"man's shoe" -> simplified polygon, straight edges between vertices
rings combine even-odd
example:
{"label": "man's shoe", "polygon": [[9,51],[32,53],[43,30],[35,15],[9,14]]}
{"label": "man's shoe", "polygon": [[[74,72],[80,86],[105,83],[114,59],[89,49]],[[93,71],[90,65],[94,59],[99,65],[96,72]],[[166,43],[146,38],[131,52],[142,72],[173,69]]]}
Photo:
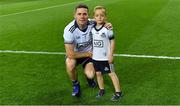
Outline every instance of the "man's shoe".
{"label": "man's shoe", "polygon": [[73,88],[72,96],[74,96],[79,97],[81,93],[80,89],[80,85],[78,84],[76,85],[74,85]]}
{"label": "man's shoe", "polygon": [[88,79],[87,77],[87,80],[89,87],[94,88],[96,88],[97,84],[94,80],[95,79]]}
{"label": "man's shoe", "polygon": [[100,98],[105,94],[105,90],[104,89],[100,89],[97,95],[96,94],[96,98]]}
{"label": "man's shoe", "polygon": [[122,92],[118,93],[115,93],[111,99],[111,101],[117,101],[122,98]]}

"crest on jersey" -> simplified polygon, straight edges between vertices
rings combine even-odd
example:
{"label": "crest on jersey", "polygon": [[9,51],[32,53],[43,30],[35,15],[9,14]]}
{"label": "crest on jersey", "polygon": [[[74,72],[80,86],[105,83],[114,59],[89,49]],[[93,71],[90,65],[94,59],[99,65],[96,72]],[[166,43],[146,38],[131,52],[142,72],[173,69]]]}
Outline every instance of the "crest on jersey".
{"label": "crest on jersey", "polygon": [[102,32],[101,37],[106,37],[105,33],[103,33]]}
{"label": "crest on jersey", "polygon": [[76,39],[80,39],[80,36],[76,36]]}

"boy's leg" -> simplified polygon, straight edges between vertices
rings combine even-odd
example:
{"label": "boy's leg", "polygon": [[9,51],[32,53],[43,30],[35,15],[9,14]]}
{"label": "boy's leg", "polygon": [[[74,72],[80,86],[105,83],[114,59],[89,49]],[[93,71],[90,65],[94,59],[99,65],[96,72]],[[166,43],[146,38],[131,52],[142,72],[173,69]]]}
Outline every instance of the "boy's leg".
{"label": "boy's leg", "polygon": [[116,93],[117,92],[121,92],[120,87],[119,80],[116,74],[114,73],[116,72],[112,72],[108,74],[110,77],[115,88]]}
{"label": "boy's leg", "polygon": [[119,80],[116,74],[114,73],[116,72],[113,72],[109,73],[109,75],[113,83],[115,89],[115,93],[111,99],[113,101],[117,101],[122,97],[122,93],[120,87]]}
{"label": "boy's leg", "polygon": [[104,89],[104,80],[102,75],[100,71],[99,71],[97,72],[96,73],[97,80],[99,88],[100,89]]}
{"label": "boy's leg", "polygon": [[104,82],[102,74],[100,71],[97,71],[96,73],[98,85],[99,87],[99,91],[96,97],[97,98],[98,98],[102,97],[105,93],[104,86]]}

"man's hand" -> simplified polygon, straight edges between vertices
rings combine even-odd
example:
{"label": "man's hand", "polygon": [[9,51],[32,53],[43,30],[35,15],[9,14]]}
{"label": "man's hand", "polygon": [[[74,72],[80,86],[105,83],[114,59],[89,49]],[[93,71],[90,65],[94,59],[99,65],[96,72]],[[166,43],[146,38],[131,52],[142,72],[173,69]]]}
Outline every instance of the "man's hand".
{"label": "man's hand", "polygon": [[87,51],[86,56],[92,58],[92,52],[88,52]]}
{"label": "man's hand", "polygon": [[[77,53],[82,56],[79,57],[88,57],[92,58],[92,53],[90,52],[86,52],[84,53]],[[69,52],[68,57],[69,58],[74,58],[76,53],[74,52]]]}
{"label": "man's hand", "polygon": [[74,45],[70,44],[65,44],[66,54],[67,57],[73,59],[85,57],[92,57],[92,53],[90,52],[84,52],[86,53],[78,52],[74,51]]}
{"label": "man's hand", "polygon": [[111,23],[105,23],[104,27],[108,29],[112,30],[113,28]]}

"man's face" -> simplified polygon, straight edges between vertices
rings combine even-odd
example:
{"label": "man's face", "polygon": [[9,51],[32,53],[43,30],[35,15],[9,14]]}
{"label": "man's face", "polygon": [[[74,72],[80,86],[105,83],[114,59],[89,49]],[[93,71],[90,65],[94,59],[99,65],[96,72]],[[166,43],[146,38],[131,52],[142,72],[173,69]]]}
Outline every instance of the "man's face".
{"label": "man's face", "polygon": [[88,10],[85,8],[78,8],[76,11],[74,16],[76,20],[78,25],[84,26],[87,25],[88,17]]}

